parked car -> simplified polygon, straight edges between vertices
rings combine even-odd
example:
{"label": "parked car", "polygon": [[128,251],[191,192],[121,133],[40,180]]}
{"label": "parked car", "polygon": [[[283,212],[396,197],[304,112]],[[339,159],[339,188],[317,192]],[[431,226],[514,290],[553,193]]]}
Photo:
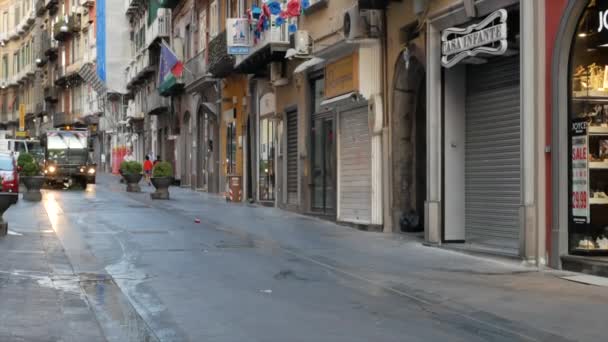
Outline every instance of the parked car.
{"label": "parked car", "polygon": [[19,193],[19,177],[17,165],[16,160],[11,153],[0,153],[0,176],[2,179],[2,192],[8,192]]}

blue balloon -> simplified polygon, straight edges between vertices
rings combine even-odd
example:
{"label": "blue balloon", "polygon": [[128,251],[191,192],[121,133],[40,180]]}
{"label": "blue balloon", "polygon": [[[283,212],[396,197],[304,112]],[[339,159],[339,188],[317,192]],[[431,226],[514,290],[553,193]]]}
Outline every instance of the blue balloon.
{"label": "blue balloon", "polygon": [[307,9],[310,5],[310,1],[308,0],[302,0],[301,3],[301,5],[303,9]]}
{"label": "blue balloon", "polygon": [[285,22],[285,21],[282,17],[278,17],[275,21],[275,25],[280,26],[284,24]]}
{"label": "blue balloon", "polygon": [[289,33],[295,33],[297,30],[297,25],[295,24],[290,24],[288,29]]}
{"label": "blue balloon", "polygon": [[268,5],[270,12],[273,15],[277,15],[281,13],[281,5],[280,3],[276,1],[271,1],[273,2],[269,2]]}

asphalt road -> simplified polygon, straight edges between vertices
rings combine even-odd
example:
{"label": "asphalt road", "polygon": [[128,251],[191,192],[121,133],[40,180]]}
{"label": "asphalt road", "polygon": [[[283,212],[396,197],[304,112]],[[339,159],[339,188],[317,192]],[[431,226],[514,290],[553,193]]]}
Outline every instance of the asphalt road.
{"label": "asphalt road", "polygon": [[[416,238],[365,232],[272,208],[227,203],[219,197],[172,187],[171,201],[151,201],[147,192],[152,190],[142,183],[144,193],[128,194],[115,176],[99,175],[98,184],[83,191],[48,190],[40,204],[20,203],[4,214],[16,234],[0,242],[0,250],[17,240],[25,244],[39,234],[50,234],[60,248],[41,248],[41,253],[32,255],[56,266],[49,269],[54,291],[77,293],[91,315],[75,326],[88,334],[86,341],[512,341],[544,341],[605,340],[605,323],[608,316],[608,288],[578,284],[560,279],[563,273],[544,272],[508,261],[476,257],[424,246]],[[0,329],[0,337],[12,332],[17,336],[21,327],[16,323]],[[9,306],[4,306],[1,271],[0,266],[0,319]],[[64,278],[57,278],[56,258],[63,258]],[[63,313],[68,304],[83,306],[76,299],[58,303]],[[41,289],[13,287],[11,291],[35,293]],[[57,333],[65,341],[82,339]],[[38,320],[34,303],[29,319]]]}

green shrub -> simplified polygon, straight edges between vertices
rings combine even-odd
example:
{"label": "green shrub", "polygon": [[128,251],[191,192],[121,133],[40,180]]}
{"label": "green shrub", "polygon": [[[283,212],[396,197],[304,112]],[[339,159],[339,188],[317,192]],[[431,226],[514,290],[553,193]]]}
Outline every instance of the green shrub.
{"label": "green shrub", "polygon": [[158,163],[154,166],[152,174],[153,174],[153,177],[171,177],[173,174],[172,165],[168,162],[164,161]]}
{"label": "green shrub", "polygon": [[29,161],[31,162],[26,162],[22,167],[22,174],[29,177],[33,176],[37,176],[40,175],[40,169],[37,163],[33,161]]}
{"label": "green shrub", "polygon": [[120,167],[123,173],[126,174],[141,174],[142,172],[142,164],[136,161],[123,161]]}
{"label": "green shrub", "polygon": [[34,162],[34,159],[32,155],[24,152],[25,153],[20,153],[17,162],[18,166],[19,166],[22,168],[24,168],[25,164]]}

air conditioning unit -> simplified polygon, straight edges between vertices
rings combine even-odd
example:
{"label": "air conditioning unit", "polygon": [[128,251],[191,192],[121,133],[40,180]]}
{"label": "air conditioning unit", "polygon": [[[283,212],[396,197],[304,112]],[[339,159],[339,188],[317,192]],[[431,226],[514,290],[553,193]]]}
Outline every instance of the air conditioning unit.
{"label": "air conditioning unit", "polygon": [[270,65],[270,80],[272,85],[275,86],[283,86],[288,84],[288,79],[285,77],[284,72],[284,66],[282,62],[272,62]]}
{"label": "air conditioning unit", "polygon": [[295,42],[294,46],[296,51],[297,56],[307,56],[311,54],[312,46],[312,40],[308,32],[304,30],[299,30],[295,32]]}
{"label": "air conditioning unit", "polygon": [[358,5],[355,5],[345,11],[343,17],[343,32],[347,41],[352,42],[359,42],[363,40],[380,38],[383,31],[382,14],[382,10],[370,9],[360,10]]}

